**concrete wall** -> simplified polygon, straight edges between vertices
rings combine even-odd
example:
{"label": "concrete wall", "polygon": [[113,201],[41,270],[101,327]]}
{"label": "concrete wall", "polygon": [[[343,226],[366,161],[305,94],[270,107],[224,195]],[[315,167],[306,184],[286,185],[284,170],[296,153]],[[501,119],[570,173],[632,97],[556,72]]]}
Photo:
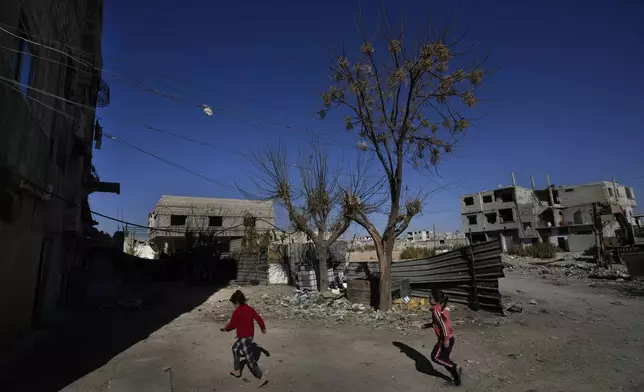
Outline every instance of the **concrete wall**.
{"label": "concrete wall", "polygon": [[569,235],[567,238],[568,247],[570,252],[584,252],[586,251],[595,245],[595,239],[594,235]]}
{"label": "concrete wall", "polygon": [[[256,218],[256,230],[261,231],[275,229],[275,220],[272,202],[229,199],[181,197],[173,196],[163,196],[149,217],[149,224],[150,228],[168,229],[168,231],[158,230],[150,231],[150,238],[165,237],[183,237],[186,231],[209,231],[221,236],[235,237],[244,235],[244,217],[248,214]],[[171,225],[172,215],[187,216],[185,225],[175,226]],[[209,218],[211,217],[222,217],[222,225],[218,227],[209,227]]]}
{"label": "concrete wall", "polygon": [[[88,140],[92,138],[93,115],[86,123],[77,121],[84,110],[32,90],[28,97],[9,86],[0,83],[0,208],[4,219],[0,219],[0,329],[0,345],[10,341],[32,325],[32,309],[37,321],[46,322],[54,317],[66,286],[69,266],[75,257],[76,244],[81,240],[80,209],[51,196],[47,192],[60,196],[76,204],[85,197],[81,184],[83,168],[90,165],[91,156],[86,159],[72,155],[72,133],[76,132]],[[27,28],[36,41],[61,42],[76,48],[84,49],[82,38],[86,25],[86,2],[63,0],[53,2],[45,0],[7,0],[0,3],[0,21],[4,28],[14,33]],[[79,77],[73,69],[66,66],[68,57],[35,45],[30,48],[33,55],[53,60],[49,61],[32,57],[32,75],[29,85],[91,106],[92,88],[89,83],[93,77]],[[12,66],[17,53],[0,48],[0,76],[13,79]],[[6,33],[0,33],[0,45],[19,51],[21,40]],[[73,87],[75,92],[67,91],[66,85]],[[24,25],[20,23],[22,14],[25,18]],[[95,2],[102,8],[102,1]],[[96,41],[100,47],[100,35]]]}
{"label": "concrete wall", "polygon": [[566,187],[557,187],[562,206],[574,206],[582,204],[591,204],[595,202],[606,203],[616,203],[623,206],[633,207],[637,205],[633,188],[618,184],[614,184],[611,182],[606,181],[599,183]]}
{"label": "concrete wall", "polygon": [[562,209],[565,225],[577,225],[581,224],[588,225],[593,225],[592,208],[592,204],[587,204],[583,205],[579,205]]}

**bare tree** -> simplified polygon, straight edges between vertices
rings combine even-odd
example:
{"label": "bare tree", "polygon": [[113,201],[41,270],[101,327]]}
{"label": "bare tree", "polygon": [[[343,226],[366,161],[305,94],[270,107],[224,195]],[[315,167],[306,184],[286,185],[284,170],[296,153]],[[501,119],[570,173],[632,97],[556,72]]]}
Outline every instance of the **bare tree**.
{"label": "bare tree", "polygon": [[[320,291],[328,290],[327,264],[329,256],[329,248],[349,227],[351,223],[349,212],[344,209],[343,198],[346,189],[357,195],[366,195],[371,193],[371,188],[364,188],[364,171],[358,170],[357,174],[345,176],[345,182],[340,179],[341,171],[331,169],[326,148],[317,141],[311,141],[311,151],[301,155],[300,165],[290,165],[286,148],[282,145],[275,148],[267,148],[254,159],[254,165],[258,174],[253,178],[262,198],[277,200],[283,204],[287,212],[293,229],[306,235],[314,245],[318,262],[319,286]],[[289,175],[290,166],[296,166],[298,175],[293,176]]]}
{"label": "bare tree", "polygon": [[385,12],[383,27],[379,32],[382,53],[376,50],[376,43],[368,39],[361,25],[363,41],[360,54],[353,63],[344,52],[337,57],[331,67],[334,83],[322,96],[324,106],[320,113],[322,119],[329,110],[339,107],[349,113],[344,119],[347,130],[357,129],[364,150],[371,150],[386,173],[390,206],[386,226],[379,232],[360,198],[348,191],[345,195],[343,207],[352,219],[367,230],[374,242],[380,267],[380,308],[391,309],[391,284],[390,267],[396,238],[406,230],[412,218],[421,212],[422,201],[420,197],[404,197],[404,168],[408,163],[417,168],[435,168],[442,153],[450,153],[459,136],[464,135],[472,120],[462,116],[460,111],[477,103],[476,87],[482,83],[484,73],[479,62],[466,66],[463,61],[472,51],[460,51],[457,47],[465,36],[453,39],[449,28],[438,31],[437,26],[430,22],[428,34],[421,34],[418,40],[411,40],[404,32],[404,22],[396,32],[387,21]]}

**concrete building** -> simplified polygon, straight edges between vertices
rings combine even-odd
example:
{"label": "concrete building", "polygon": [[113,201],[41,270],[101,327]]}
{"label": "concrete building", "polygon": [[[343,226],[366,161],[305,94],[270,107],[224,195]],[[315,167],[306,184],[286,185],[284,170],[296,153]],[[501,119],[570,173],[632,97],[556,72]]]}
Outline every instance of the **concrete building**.
{"label": "concrete building", "polygon": [[[107,86],[101,79],[102,0],[86,1],[7,0],[0,3],[0,101],[0,250],[0,344],[7,343],[33,325],[48,321],[55,317],[58,306],[65,303],[71,269],[80,264],[86,235],[94,223],[89,210],[88,195],[95,191],[108,190],[118,192],[118,184],[105,184],[100,182],[92,165],[93,140],[100,146],[100,133],[96,132],[94,111],[97,104],[106,105],[108,101]],[[46,47],[55,45],[57,52]]]}
{"label": "concrete building", "polygon": [[[594,245],[592,209],[594,203],[611,206],[615,212],[622,210],[629,223],[636,224],[633,210],[636,205],[634,190],[630,187],[624,186],[611,181],[569,186],[550,186],[544,189],[526,188],[517,185],[461,196],[462,230],[467,233],[471,232],[471,241],[478,242],[501,238],[506,248],[521,244],[547,240],[563,249],[571,251],[584,251]],[[604,226],[603,235],[607,238],[615,237],[620,227],[615,217],[609,213],[602,216]]]}
{"label": "concrete building", "polygon": [[405,240],[413,242],[418,242],[432,240],[434,239],[434,235],[433,231],[427,230],[417,230],[415,231],[408,231],[405,236]]}
{"label": "concrete building", "polygon": [[170,254],[187,248],[190,236],[200,234],[211,235],[224,244],[230,244],[231,240],[238,239],[244,236],[246,226],[251,225],[259,232],[273,230],[275,226],[275,215],[272,201],[254,201],[238,199],[206,198],[174,196],[163,195],[149,216],[149,244],[157,252],[164,252]]}

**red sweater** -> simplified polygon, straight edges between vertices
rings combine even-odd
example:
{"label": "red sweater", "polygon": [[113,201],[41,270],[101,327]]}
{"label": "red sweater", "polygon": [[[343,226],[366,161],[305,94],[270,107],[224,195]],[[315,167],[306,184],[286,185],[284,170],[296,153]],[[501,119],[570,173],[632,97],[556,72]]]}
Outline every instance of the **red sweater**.
{"label": "red sweater", "polygon": [[236,330],[237,338],[246,338],[254,336],[254,321],[257,321],[262,331],[266,329],[264,321],[253,308],[245,304],[238,306],[233,313],[231,320],[225,328],[226,331]]}
{"label": "red sweater", "polygon": [[443,309],[440,304],[435,304],[432,308],[433,327],[437,336],[440,341],[453,337],[453,332],[449,315],[448,311]]}

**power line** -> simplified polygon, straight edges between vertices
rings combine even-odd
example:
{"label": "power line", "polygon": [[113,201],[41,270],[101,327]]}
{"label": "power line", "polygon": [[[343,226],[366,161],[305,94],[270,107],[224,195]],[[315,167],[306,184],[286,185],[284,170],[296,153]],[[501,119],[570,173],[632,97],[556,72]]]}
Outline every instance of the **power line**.
{"label": "power line", "polygon": [[211,178],[198,172],[192,170],[147,151],[128,142],[124,140],[105,132],[102,133],[110,139],[118,142],[129,147],[154,158],[169,165],[179,169],[185,172],[193,175],[215,184],[225,187],[232,190],[238,190],[237,188],[220,181]]}
{"label": "power line", "polygon": [[[128,142],[122,139],[103,131],[103,134],[112,140],[117,141],[129,147],[154,158],[190,174],[194,175],[210,182],[233,190],[237,190],[237,188],[214,179],[192,170],[147,151]],[[21,94],[60,114],[73,121],[75,119],[67,114],[52,107],[35,98],[24,93],[18,89],[2,81],[3,77],[0,77],[0,83],[9,87]]]}
{"label": "power line", "polygon": [[[169,228],[152,228],[148,226],[127,221],[89,209],[90,213],[103,218],[119,223],[138,228],[146,229],[149,232],[161,231],[159,232],[184,234],[188,232],[201,232],[210,233],[210,231],[206,229],[198,229],[185,230]],[[79,208],[83,208],[83,206],[67,199],[55,193],[44,188],[18,173],[12,170],[7,165],[0,164],[0,167],[19,178],[24,182],[28,183],[39,191],[64,202],[71,207]],[[276,229],[285,233],[290,233],[279,228],[269,221],[261,217],[253,217],[257,220],[267,223]],[[217,232],[224,232],[228,230],[232,230],[244,227],[244,223],[236,225],[222,228]],[[199,216],[197,215],[186,215],[189,216]]]}
{"label": "power line", "polygon": [[[2,83],[26,96],[57,112],[71,120],[76,120],[68,115],[28,95],[8,84],[9,83],[20,86],[53,98],[59,99],[67,103],[96,112],[95,108],[65,98],[38,88],[17,82],[12,79],[0,76],[0,82],[4,81],[8,83]],[[119,138],[106,132],[103,132],[105,135],[145,154],[153,157],[187,172],[194,174],[207,180],[232,189],[232,186],[222,183],[174,163],[169,161],[154,154],[150,153]],[[216,149],[240,155],[246,158],[253,158],[251,155],[214,145],[206,142],[200,141],[144,124],[135,124],[141,126],[147,129],[162,133],[194,143]],[[308,170],[308,168],[293,164],[287,163],[287,166]],[[336,173],[345,172],[341,169],[338,169]],[[101,116],[95,115],[100,120],[104,120]]]}
{"label": "power line", "polygon": [[[81,50],[72,46],[56,40],[48,39],[35,35],[28,31],[23,30],[18,27],[9,26],[0,22],[0,26],[19,32],[33,38],[39,38],[43,42],[53,44],[58,44],[70,51],[70,52],[85,55],[94,56],[96,53]],[[102,55],[102,59],[110,59],[132,69],[139,69],[145,74],[169,80],[187,87],[198,88],[198,86],[182,81],[170,76],[161,74],[139,67],[134,66],[126,61],[115,57]],[[237,96],[229,94],[225,95],[238,99],[242,99],[248,102],[255,103],[258,101],[250,100],[246,97]],[[182,94],[189,95],[184,92],[178,90],[174,87],[168,86],[163,83],[160,83],[165,87],[172,89]],[[277,110],[288,111],[286,108],[278,107]]]}
{"label": "power line", "polygon": [[[284,128],[290,130],[294,130],[308,135],[321,136],[308,130],[256,116],[245,115],[238,110],[233,108],[212,108],[201,103],[190,101],[172,94],[166,93],[141,84],[134,80],[103,68],[102,69],[86,63],[58,49],[24,38],[12,33],[1,27],[0,30],[5,32],[15,37],[24,39],[26,41],[51,50],[64,55],[96,71],[106,73],[125,80],[134,85],[138,88],[161,96],[169,99],[201,108],[207,106],[212,109],[222,111],[229,111],[239,118],[245,119],[250,121],[252,119],[266,123],[276,127]],[[71,66],[43,56],[39,56],[5,47],[2,48],[18,53],[30,55],[69,67]],[[336,145],[341,148],[349,147],[354,149],[356,146],[350,144],[338,142],[327,137],[323,137],[328,141]],[[72,67],[78,70],[84,72],[92,73],[77,67]],[[42,92],[44,94],[50,94],[52,93]],[[183,83],[175,79],[176,82]],[[61,43],[64,47],[66,45]]]}
{"label": "power line", "polygon": [[[236,109],[217,108],[217,110],[229,111],[233,113],[238,117],[249,121],[254,120],[262,121],[276,127],[282,127],[286,129],[293,130],[306,134],[312,134],[308,130],[262,118],[257,116],[251,116],[245,115]],[[114,75],[125,79],[134,84],[138,87],[174,100],[203,108],[206,106],[201,104],[187,101],[181,98],[144,86],[133,80],[111,72],[103,70]],[[40,93],[47,96],[63,100],[65,102],[76,105],[95,112],[95,108],[75,102],[40,89],[30,86],[18,83],[12,79],[0,77],[0,79],[16,84]],[[87,64],[78,59],[55,48],[42,44],[37,45],[56,51],[71,58],[96,70],[101,71],[101,69]],[[352,145],[338,142],[328,138],[324,138],[329,142],[334,144],[342,148],[348,147],[353,148],[357,147]],[[189,141],[204,145],[207,144],[177,134],[165,132],[168,134]],[[421,171],[421,174],[434,183],[438,184],[435,180],[427,176]],[[0,27],[1,30],[16,37],[22,38],[10,32]],[[158,159],[164,159],[147,152],[141,151]],[[147,129],[161,131],[157,128],[146,126]],[[56,63],[63,64],[52,59],[44,58]],[[370,151],[375,151],[375,147],[367,147]],[[200,178],[205,176],[195,172]],[[131,148],[139,149],[138,147],[130,145]],[[299,167],[300,166],[289,164],[289,166]],[[209,148],[215,146],[208,144]],[[85,72],[87,72],[79,68],[75,68]],[[313,136],[319,136],[315,132]],[[176,166],[173,162],[169,164]],[[27,40],[30,43],[35,41]],[[247,153],[242,155],[247,157]],[[14,51],[13,49],[5,48]],[[182,170],[186,169],[179,167]],[[65,47],[66,45],[61,43]]]}
{"label": "power line", "polygon": [[[143,85],[130,78],[118,74],[103,68],[99,68],[92,64],[90,64],[56,48],[33,41],[23,35],[21,36],[14,34],[0,26],[0,31],[4,31],[6,33],[30,43],[53,51],[63,55],[89,68],[98,72],[94,73],[88,72],[97,75],[100,73],[106,73],[125,80],[131,83],[138,88],[164,97],[182,103],[201,108],[209,105],[205,105],[201,103],[192,102],[172,94],[166,93]],[[58,63],[60,62],[45,57],[32,55],[35,57]],[[16,50],[4,47],[3,48],[16,52]],[[31,53],[27,53],[20,51],[17,52],[21,53],[31,55]],[[84,71],[79,68],[75,68],[79,70]]]}

